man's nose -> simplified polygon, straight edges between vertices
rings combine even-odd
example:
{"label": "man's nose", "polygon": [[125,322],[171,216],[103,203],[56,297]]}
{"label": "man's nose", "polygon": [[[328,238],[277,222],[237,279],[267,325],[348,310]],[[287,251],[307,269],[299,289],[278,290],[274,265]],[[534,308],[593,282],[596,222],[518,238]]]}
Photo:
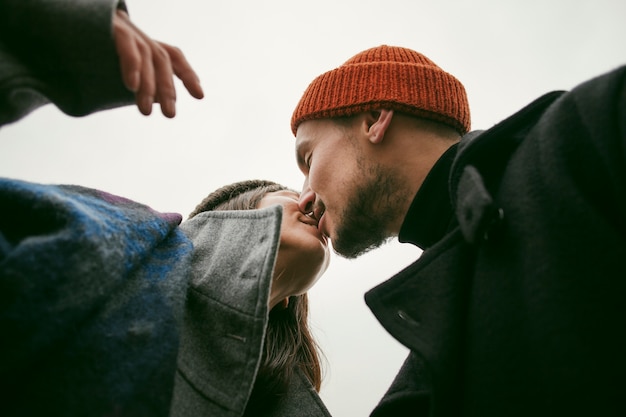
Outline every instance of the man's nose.
{"label": "man's nose", "polygon": [[308,184],[308,178],[303,185],[302,192],[301,192],[298,205],[301,212],[305,214],[311,213],[313,211],[314,205],[316,199],[316,195],[311,189]]}

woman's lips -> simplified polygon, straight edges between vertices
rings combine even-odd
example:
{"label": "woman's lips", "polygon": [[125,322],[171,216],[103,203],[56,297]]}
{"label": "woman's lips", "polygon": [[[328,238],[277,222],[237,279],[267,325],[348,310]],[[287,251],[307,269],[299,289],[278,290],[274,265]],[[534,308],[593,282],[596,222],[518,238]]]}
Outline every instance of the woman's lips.
{"label": "woman's lips", "polygon": [[318,222],[318,226],[317,226],[320,233],[324,238],[328,238],[328,234],[324,227],[325,225],[325,217],[326,219],[325,213],[323,213],[320,218]]}
{"label": "woman's lips", "polygon": [[319,224],[318,220],[311,214],[307,214],[301,221],[306,224],[312,227],[313,227],[314,231],[315,234],[320,241],[326,245],[327,245],[328,241],[327,237],[320,227]]}

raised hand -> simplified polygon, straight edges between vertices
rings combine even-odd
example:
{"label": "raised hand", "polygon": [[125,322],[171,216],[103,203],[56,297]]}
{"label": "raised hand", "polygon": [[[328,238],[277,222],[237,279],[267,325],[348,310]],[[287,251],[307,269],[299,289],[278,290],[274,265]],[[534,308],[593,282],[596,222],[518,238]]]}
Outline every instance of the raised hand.
{"label": "raised hand", "polygon": [[176,113],[176,92],[173,75],[177,76],[191,95],[198,99],[203,98],[204,94],[200,84],[200,80],[180,49],[152,39],[131,22],[127,13],[121,10],[117,10],[113,20],[114,35],[116,47],[120,62],[122,77],[127,88],[135,93],[137,106],[142,114],[147,115],[151,114],[153,102],[160,103],[162,114],[169,118],[174,117]]}

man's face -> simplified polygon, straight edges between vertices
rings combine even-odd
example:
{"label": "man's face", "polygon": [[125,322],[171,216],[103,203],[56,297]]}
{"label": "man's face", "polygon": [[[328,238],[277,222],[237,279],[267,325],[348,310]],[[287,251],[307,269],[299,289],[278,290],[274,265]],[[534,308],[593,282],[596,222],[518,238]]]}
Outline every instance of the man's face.
{"label": "man's face", "polygon": [[319,221],[319,230],[330,238],[334,249],[339,254],[348,258],[355,258],[366,252],[383,244],[391,234],[387,231],[389,221],[398,215],[397,195],[405,190],[397,175],[392,171],[377,163],[375,155],[369,147],[368,142],[359,136],[358,123],[347,125],[340,125],[330,120],[323,119],[303,122],[298,128],[296,138],[296,154],[299,168],[306,177],[300,199],[300,209],[305,212],[312,212]]}

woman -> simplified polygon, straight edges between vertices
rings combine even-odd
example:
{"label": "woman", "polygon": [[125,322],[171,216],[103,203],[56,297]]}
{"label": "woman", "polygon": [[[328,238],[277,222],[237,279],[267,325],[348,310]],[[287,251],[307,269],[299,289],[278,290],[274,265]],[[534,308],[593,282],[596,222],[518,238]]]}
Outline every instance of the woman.
{"label": "woman", "polygon": [[[325,416],[329,415],[317,394],[321,384],[321,372],[317,347],[308,327],[308,304],[306,292],[328,267],[329,253],[326,238],[318,231],[316,220],[300,212],[298,205],[299,193],[273,182],[256,180],[240,182],[223,187],[207,196],[189,216],[182,228],[194,243],[193,273],[189,300],[185,326],[200,327],[203,331],[201,336],[205,359],[193,359],[187,367],[184,357],[180,360],[173,410],[180,406],[185,414],[204,415],[221,415],[213,404],[207,404],[206,397],[234,413],[225,415],[264,416]],[[272,268],[266,268],[267,275],[258,274],[254,285],[240,285],[239,277],[251,271],[242,270],[242,264],[254,265],[253,257],[263,263],[267,258]],[[210,307],[202,314],[197,314],[195,294],[199,291],[210,298],[221,320],[208,324],[215,311]],[[198,385],[191,391],[188,386],[194,375],[208,384],[203,397],[197,397]],[[247,317],[251,323],[247,331],[240,330],[247,325],[240,313],[247,305],[258,307]],[[185,354],[187,345],[199,340],[184,332],[181,351]],[[215,340],[216,334],[232,335],[239,332],[233,337]],[[257,230],[260,234],[258,240],[269,245],[253,244]],[[233,377],[234,369],[252,369]],[[239,328],[224,330],[230,323],[236,323]],[[198,362],[209,365],[198,373]],[[232,301],[232,310],[223,307]]]}
{"label": "woman", "polygon": [[[71,185],[40,184],[0,177],[0,332],[0,414],[4,417],[38,415],[72,417],[110,416],[131,417],[181,415],[237,416],[249,403],[247,415],[263,415],[267,409],[274,415],[328,415],[311,385],[319,389],[319,362],[306,325],[306,296],[302,295],[327,266],[326,243],[322,240],[312,253],[318,256],[310,275],[297,274],[306,280],[296,286],[289,256],[299,251],[290,245],[287,232],[311,220],[295,223],[285,200],[267,208],[269,196],[250,217],[236,212],[221,217],[202,213],[179,226],[182,217],[175,213],[159,213],[144,205],[97,190]],[[148,38],[127,19],[123,1],[40,1],[0,2],[0,26],[3,88],[0,95],[0,125],[14,122],[45,103],[52,102],[67,113],[77,115],[131,103],[134,95],[141,113],[149,114],[153,104],[142,89],[156,83],[154,97],[167,117],[175,116],[174,99],[165,97],[174,90],[172,70],[193,97],[201,98],[203,93],[196,76],[179,50]],[[252,278],[225,292],[223,286],[215,287],[222,302],[199,302],[195,295],[207,289],[203,284],[203,259],[182,230],[187,230],[196,242],[209,244],[204,253],[221,254],[226,267],[209,276],[228,284],[232,267],[260,266],[264,273],[248,269]],[[228,231],[230,226],[247,229],[258,242],[253,247],[238,233],[229,233],[233,239],[219,240],[224,235],[196,233],[201,229]],[[194,332],[210,321],[215,346],[193,342],[201,336]],[[210,371],[195,379],[184,380],[185,366]],[[81,38],[63,36],[77,25],[59,25],[59,21],[80,22]],[[41,69],[51,61],[61,65],[54,73]],[[206,307],[225,315],[204,315]],[[285,220],[284,241],[280,234],[281,218]],[[137,69],[133,63],[141,62],[140,77],[134,77]],[[290,404],[302,405],[302,412],[289,409]],[[227,365],[226,360],[239,354],[240,358]],[[246,298],[227,300],[232,293]],[[184,390],[197,389],[195,398]],[[277,273],[274,285],[271,281],[275,265]],[[140,53],[153,56],[142,60]],[[234,344],[222,343],[223,336]]]}
{"label": "woman", "polygon": [[0,349],[1,416],[41,415],[70,417],[113,416],[124,417],[157,416],[329,416],[317,394],[321,380],[318,356],[308,329],[306,292],[326,269],[328,262],[328,245],[316,228],[316,222],[297,210],[298,194],[270,182],[244,182],[220,189],[205,200],[190,219],[180,224],[180,215],[157,212],[142,204],[97,190],[71,185],[50,185],[0,178],[0,315],[0,327],[4,336]]}

